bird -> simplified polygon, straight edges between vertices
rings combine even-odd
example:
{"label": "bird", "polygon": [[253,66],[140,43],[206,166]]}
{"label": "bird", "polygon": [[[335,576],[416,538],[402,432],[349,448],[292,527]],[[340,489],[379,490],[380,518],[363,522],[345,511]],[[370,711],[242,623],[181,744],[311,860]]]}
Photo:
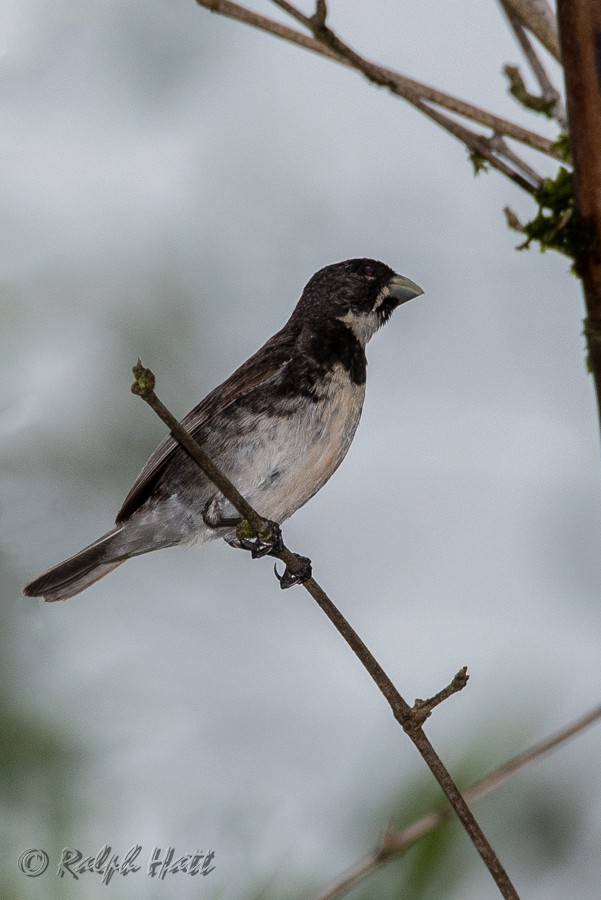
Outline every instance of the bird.
{"label": "bird", "polygon": [[[219,386],[209,393],[181,422],[261,516],[279,525],[312,498],[330,478],[347,454],[359,423],[365,394],[366,374],[366,345],[377,330],[386,323],[399,305],[424,293],[420,286],[376,259],[355,258],[324,266],[311,277],[286,324]],[[114,528],[87,547],[29,582],[23,589],[25,596],[42,597],[49,602],[68,599],[84,590],[132,557],[169,546],[200,544],[221,537],[233,546],[249,548],[236,530],[241,517],[176,440],[169,434],[150,456],[118,512]]]}

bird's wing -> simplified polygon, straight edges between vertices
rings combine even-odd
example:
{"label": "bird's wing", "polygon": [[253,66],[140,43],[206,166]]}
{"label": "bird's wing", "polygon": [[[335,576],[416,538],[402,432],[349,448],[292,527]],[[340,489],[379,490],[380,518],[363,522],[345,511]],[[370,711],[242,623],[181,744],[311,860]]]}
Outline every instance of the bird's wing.
{"label": "bird's wing", "polygon": [[[230,377],[210,393],[182,420],[182,424],[194,436],[215,417],[219,415],[231,404],[269,382],[277,382],[289,360],[294,336],[290,333],[287,338],[280,332],[275,335],[259,350],[235,371]],[[169,434],[157,447],[146,463],[124,501],[116,517],[116,523],[119,524],[128,519],[145,501],[151,494],[165,469],[181,445]]]}

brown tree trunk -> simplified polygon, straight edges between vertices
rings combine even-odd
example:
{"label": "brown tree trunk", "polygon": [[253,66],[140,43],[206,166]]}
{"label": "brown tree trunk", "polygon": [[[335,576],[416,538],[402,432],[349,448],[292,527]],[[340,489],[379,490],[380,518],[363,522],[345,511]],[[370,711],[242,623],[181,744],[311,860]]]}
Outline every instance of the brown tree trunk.
{"label": "brown tree trunk", "polygon": [[588,346],[590,368],[594,376],[601,422],[601,0],[558,0],[558,15],[561,50],[565,73],[567,103],[577,205],[581,215],[593,227],[596,239],[593,249],[579,260],[587,311],[585,330]]}

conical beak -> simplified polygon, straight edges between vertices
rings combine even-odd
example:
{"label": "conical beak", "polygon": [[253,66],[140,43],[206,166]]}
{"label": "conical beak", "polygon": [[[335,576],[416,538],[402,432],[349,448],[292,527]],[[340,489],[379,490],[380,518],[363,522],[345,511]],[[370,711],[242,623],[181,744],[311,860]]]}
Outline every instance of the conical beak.
{"label": "conical beak", "polygon": [[389,295],[398,301],[399,305],[424,293],[423,289],[418,285],[405,276],[399,275],[394,275],[388,283]]}

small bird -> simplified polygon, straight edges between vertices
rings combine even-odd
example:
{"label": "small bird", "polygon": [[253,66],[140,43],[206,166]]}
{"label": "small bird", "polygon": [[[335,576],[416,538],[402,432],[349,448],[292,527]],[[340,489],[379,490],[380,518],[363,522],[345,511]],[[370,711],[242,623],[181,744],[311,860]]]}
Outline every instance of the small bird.
{"label": "small bird", "polygon": [[[279,525],[301,507],[325,484],[344,459],[357,429],[365,396],[366,366],[365,346],[379,327],[386,323],[397,306],[424,293],[419,286],[381,262],[363,257],[325,266],[310,278],[287,324],[183,419],[183,424],[250,503],[265,518]],[[162,441],[146,463],[118,513],[115,528],[87,547],[24,586],[23,593],[50,601],[66,600],[82,591],[133,556],[176,545],[190,545],[221,537],[234,546],[244,546],[236,535],[239,514],[170,434]]]}

